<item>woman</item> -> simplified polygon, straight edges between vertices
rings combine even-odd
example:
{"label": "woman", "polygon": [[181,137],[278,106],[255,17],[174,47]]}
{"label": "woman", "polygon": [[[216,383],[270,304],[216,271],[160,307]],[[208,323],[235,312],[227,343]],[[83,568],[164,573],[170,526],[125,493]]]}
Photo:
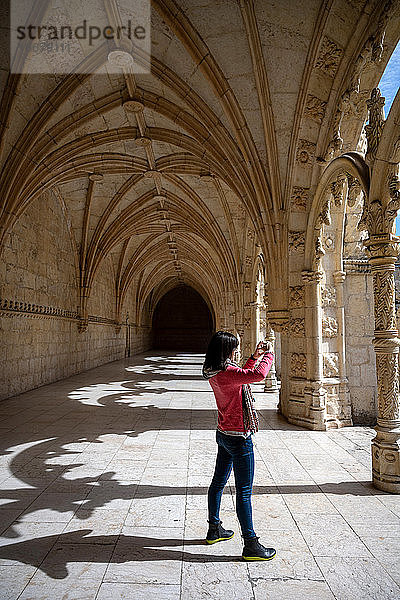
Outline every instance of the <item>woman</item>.
{"label": "woman", "polygon": [[218,411],[218,421],[216,435],[218,450],[214,475],[208,491],[208,516],[209,528],[206,538],[207,543],[211,544],[233,538],[234,532],[223,528],[219,516],[219,511],[223,489],[233,468],[236,488],[236,509],[244,540],[243,559],[248,561],[263,560],[271,560],[277,552],[272,548],[265,548],[258,540],[253,528],[251,498],[254,470],[254,455],[251,434],[258,430],[258,418],[252,405],[253,400],[249,384],[263,380],[268,373],[273,361],[272,344],[259,342],[254,353],[249,358],[242,369],[232,360],[238,345],[238,339],[230,333],[223,331],[217,331],[210,341],[203,367],[203,376],[208,379],[215,395]]}

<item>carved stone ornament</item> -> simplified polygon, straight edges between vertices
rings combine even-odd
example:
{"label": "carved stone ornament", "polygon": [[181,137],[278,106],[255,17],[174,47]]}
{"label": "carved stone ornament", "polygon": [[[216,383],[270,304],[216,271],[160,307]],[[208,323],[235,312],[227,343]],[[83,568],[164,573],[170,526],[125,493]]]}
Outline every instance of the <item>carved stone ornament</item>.
{"label": "carved stone ornament", "polygon": [[290,232],[289,233],[289,253],[299,252],[303,252],[304,251],[305,243],[305,232],[296,231],[292,231]]}
{"label": "carved stone ornament", "polygon": [[343,117],[344,111],[343,112],[342,102],[340,102],[335,114],[333,124],[333,136],[328,145],[325,157],[326,162],[336,157],[340,154],[343,146],[343,140],[341,136],[341,125]]}
{"label": "carved stone ornament", "polygon": [[331,77],[334,77],[336,73],[338,67],[343,53],[343,49],[338,46],[335,42],[324,36],[316,62],[315,67]]}
{"label": "carved stone ornament", "polygon": [[338,332],[338,324],[336,320],[332,317],[324,317],[322,321],[322,335],[327,338],[332,338],[337,336]]}
{"label": "carved stone ornament", "polygon": [[296,157],[296,159],[299,164],[306,166],[312,166],[314,162],[315,152],[316,148],[316,144],[311,142],[303,139],[299,141]]}
{"label": "carved stone ornament", "polygon": [[316,228],[320,230],[323,225],[331,225],[330,204],[331,198],[331,194],[330,190],[326,190],[324,195],[322,204],[316,222]]}
{"label": "carved stone ornament", "polygon": [[290,322],[290,332],[295,336],[304,336],[305,334],[305,322],[303,318],[295,318],[297,319],[292,319]]}
{"label": "carved stone ornament", "polygon": [[384,48],[383,42],[384,40],[386,27],[389,20],[392,9],[394,4],[393,0],[387,0],[385,4],[382,12],[379,19],[377,28],[372,38],[372,54],[371,58],[372,62],[378,63],[381,61]]}
{"label": "carved stone ornament", "polygon": [[284,311],[269,311],[266,316],[270,326],[274,331],[278,331],[284,334],[289,334],[289,314],[286,310]]}
{"label": "carved stone ornament", "polygon": [[338,376],[339,372],[339,355],[336,353],[327,353],[329,354],[324,354],[323,359],[323,373],[324,377],[334,377]]}
{"label": "carved stone ornament", "polygon": [[400,252],[400,244],[397,237],[390,235],[385,235],[381,236],[374,236],[373,240],[369,239],[364,242],[366,252],[371,264],[376,263],[388,263],[386,259],[390,258],[393,265]]}
{"label": "carved stone ornament", "polygon": [[304,286],[292,286],[289,288],[290,292],[290,296],[289,300],[291,309],[292,308],[299,308],[304,307],[305,291]]}
{"label": "carved stone ornament", "polygon": [[400,182],[398,176],[398,165],[391,164],[389,168],[388,177],[388,187],[391,200],[388,204],[385,211],[385,223],[387,230],[391,231],[392,227],[397,215],[397,213],[400,208]]}
{"label": "carved stone ornament", "polygon": [[395,290],[394,271],[390,270],[378,270],[373,273],[375,316],[375,330],[395,330],[397,326],[394,307],[395,295]]}
{"label": "carved stone ornament", "polygon": [[302,271],[302,278],[305,284],[317,284],[322,280],[324,276],[322,272],[317,270],[315,271]]}
{"label": "carved stone ornament", "polygon": [[343,140],[341,136],[341,132],[343,124],[343,119],[346,117],[360,119],[364,120],[364,116],[366,108],[365,104],[367,99],[368,92],[362,92],[358,93],[351,89],[347,89],[341,96],[334,118],[332,128],[333,132],[333,136],[328,145],[324,160],[328,161],[340,155],[343,148]]}
{"label": "carved stone ornament", "polygon": [[350,173],[346,173],[347,181],[347,205],[352,208],[356,203],[361,193],[363,193],[362,199],[364,198],[364,194],[360,183],[358,179],[353,176]]}
{"label": "carved stone ornament", "polygon": [[78,322],[78,331],[79,333],[83,333],[87,331],[88,329],[88,318],[80,318]]}
{"label": "carved stone ornament", "polygon": [[392,230],[397,213],[400,208],[400,193],[399,189],[400,185],[397,174],[389,171],[388,184],[388,190],[391,199],[385,208],[380,198],[369,202],[365,201],[362,216],[356,228],[361,231],[367,230],[370,235],[380,236],[390,234]]}
{"label": "carved stone ornament", "polygon": [[315,244],[315,260],[318,261],[325,255],[325,251],[323,248],[323,246],[322,241],[320,236],[319,235],[316,239]]}
{"label": "carved stone ornament", "polygon": [[305,115],[310,118],[320,123],[321,123],[325,115],[326,105],[327,107],[327,102],[323,101],[317,97],[312,95],[308,95],[306,102],[305,111]]}
{"label": "carved stone ornament", "polygon": [[321,294],[321,303],[323,308],[330,307],[335,307],[336,305],[337,298],[336,297],[336,290],[334,286],[330,286],[326,285],[326,286],[322,287]]}
{"label": "carved stone ornament", "polygon": [[333,197],[334,203],[336,207],[340,207],[343,203],[344,191],[346,180],[345,174],[339,176],[336,180],[331,183],[330,188]]}
{"label": "carved stone ornament", "polygon": [[309,195],[309,188],[306,188],[298,186],[294,186],[291,197],[291,205],[294,210],[304,211],[307,207],[307,203]]}
{"label": "carved stone ornament", "polygon": [[349,91],[358,93],[360,90],[360,84],[361,76],[365,68],[367,63],[371,60],[372,55],[373,37],[371,36],[367,41],[364,46],[364,47],[357,58],[354,64],[352,73],[350,83]]}
{"label": "carved stone ornament", "polygon": [[378,414],[380,419],[391,420],[397,420],[399,417],[399,363],[398,354],[377,354],[376,357],[378,377]]}
{"label": "carved stone ornament", "polygon": [[367,164],[371,165],[375,159],[385,120],[384,110],[385,98],[381,96],[380,88],[374,88],[371,93],[371,96],[367,103],[369,114],[369,122],[365,127],[365,131],[367,139],[367,151],[365,159]]}
{"label": "carved stone ornament", "polygon": [[324,236],[324,240],[323,242],[324,248],[329,251],[334,251],[335,247],[335,239],[333,235],[327,234],[328,235]]}
{"label": "carved stone ornament", "polygon": [[292,353],[291,357],[290,368],[291,375],[294,377],[305,378],[306,376],[306,365],[307,367],[306,359],[306,355],[302,353]]}

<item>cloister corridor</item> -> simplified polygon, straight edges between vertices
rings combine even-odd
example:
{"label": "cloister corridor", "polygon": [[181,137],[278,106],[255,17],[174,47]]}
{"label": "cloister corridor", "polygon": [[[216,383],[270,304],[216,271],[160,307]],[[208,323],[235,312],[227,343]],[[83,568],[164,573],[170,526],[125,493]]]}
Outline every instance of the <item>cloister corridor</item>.
{"label": "cloister corridor", "polygon": [[240,560],[242,542],[234,507],[234,489],[232,476],[223,497],[222,523],[236,531],[235,537],[224,544],[205,545],[207,489],[215,461],[215,402],[208,383],[201,376],[202,354],[154,350],[101,366],[5,400],[1,405],[1,503],[0,596],[2,600],[54,599],[105,600],[243,599],[387,600],[400,598],[400,497],[374,488],[371,482],[370,443],[374,430],[360,426],[324,431],[306,430],[290,424],[276,413],[277,393],[264,393],[261,383],[252,385],[260,417],[260,431],[254,436],[256,464],[253,504],[256,533],[278,550],[274,562],[245,563]]}

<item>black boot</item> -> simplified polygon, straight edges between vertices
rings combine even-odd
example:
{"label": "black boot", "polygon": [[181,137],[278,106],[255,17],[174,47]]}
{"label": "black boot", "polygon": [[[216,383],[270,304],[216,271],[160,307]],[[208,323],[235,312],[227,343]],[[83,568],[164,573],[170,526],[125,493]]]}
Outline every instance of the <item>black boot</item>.
{"label": "black boot", "polygon": [[242,554],[242,558],[247,561],[270,560],[274,558],[276,554],[276,550],[273,548],[265,548],[258,540],[260,539],[257,537],[250,538],[244,538],[244,546]]}
{"label": "black boot", "polygon": [[210,523],[206,538],[206,543],[213,544],[217,542],[226,540],[231,539],[234,535],[234,531],[230,530],[226,530],[222,527],[222,523],[220,520],[218,524],[214,524]]}

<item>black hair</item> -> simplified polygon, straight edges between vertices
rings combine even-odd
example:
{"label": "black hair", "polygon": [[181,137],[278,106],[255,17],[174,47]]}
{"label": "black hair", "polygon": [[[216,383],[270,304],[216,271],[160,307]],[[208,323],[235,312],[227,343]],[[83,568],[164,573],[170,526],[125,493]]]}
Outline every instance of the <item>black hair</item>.
{"label": "black hair", "polygon": [[204,368],[214,370],[225,369],[226,360],[230,357],[232,353],[238,346],[239,342],[236,336],[226,331],[219,331],[214,334],[209,343],[205,358]]}

